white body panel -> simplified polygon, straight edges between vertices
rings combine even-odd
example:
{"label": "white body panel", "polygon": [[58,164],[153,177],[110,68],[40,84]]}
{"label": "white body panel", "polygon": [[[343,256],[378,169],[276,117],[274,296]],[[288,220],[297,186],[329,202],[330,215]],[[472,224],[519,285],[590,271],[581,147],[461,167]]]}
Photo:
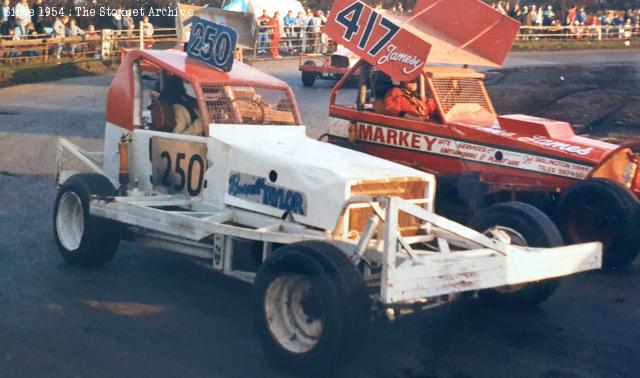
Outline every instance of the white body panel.
{"label": "white body panel", "polygon": [[[210,125],[210,138],[180,135],[146,130],[137,130],[133,132],[129,153],[129,170],[131,182],[136,182],[140,190],[152,191],[152,164],[149,154],[150,138],[156,137],[207,144],[208,169],[205,175],[206,186],[202,194],[203,202],[216,207],[231,206],[280,218],[288,213],[299,223],[325,230],[334,229],[345,202],[350,196],[351,185],[370,180],[383,180],[402,177],[422,178],[428,181],[434,180],[432,175],[372,156],[317,141],[307,137],[304,127],[282,126]],[[106,130],[104,171],[112,182],[117,183],[119,166],[118,143],[126,130],[108,124]],[[302,195],[303,202],[298,212],[268,203],[266,191],[281,190],[283,195]],[[241,174],[242,184],[254,184],[263,178],[265,186],[253,195],[239,194],[230,187],[230,178]],[[278,179],[273,183],[270,178],[274,171]],[[275,202],[281,204],[286,200],[281,198]]]}

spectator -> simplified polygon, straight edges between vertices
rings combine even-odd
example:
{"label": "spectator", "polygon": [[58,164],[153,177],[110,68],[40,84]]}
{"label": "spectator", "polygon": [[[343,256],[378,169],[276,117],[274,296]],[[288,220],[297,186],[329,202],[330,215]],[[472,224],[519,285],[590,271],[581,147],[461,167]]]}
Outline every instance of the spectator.
{"label": "spectator", "polygon": [[566,24],[570,26],[574,25],[575,21],[576,23],[577,15],[577,8],[575,5],[569,9],[567,13]]}
{"label": "spectator", "polygon": [[518,20],[519,16],[520,16],[521,12],[519,4],[516,3],[508,12],[509,17]]}
{"label": "spectator", "polygon": [[268,24],[271,31],[271,53],[273,58],[278,59],[282,58],[279,51],[280,49],[281,38],[280,21],[280,12],[276,11]]}
{"label": "spectator", "polygon": [[34,17],[33,21],[34,31],[39,35],[45,35],[44,27],[44,23],[46,11],[46,6],[43,4],[43,0],[36,0],[34,8]]}
{"label": "spectator", "polygon": [[144,49],[150,49],[155,43],[153,36],[155,32],[155,29],[148,16],[143,16],[141,26],[144,39]]}
{"label": "spectator", "polygon": [[20,2],[15,5],[15,18],[16,26],[19,30],[20,34],[25,35],[26,33],[26,29],[27,25],[31,23],[31,11],[28,4],[27,0],[20,0]]}
{"label": "spectator", "polygon": [[549,5],[543,12],[543,21],[542,25],[545,26],[552,26],[554,22],[555,18],[555,14],[551,5]]}
{"label": "spectator", "polygon": [[[66,29],[66,36],[71,38],[84,36],[85,32],[79,27],[78,27],[75,19],[70,19],[68,22],[68,26]],[[72,41],[69,45],[70,49],[70,53],[72,57],[76,57],[75,56],[77,41]]]}
{"label": "spectator", "polygon": [[313,13],[311,9],[307,8],[303,21],[304,22],[302,30],[303,35],[302,40],[302,51],[307,52],[309,51],[308,47],[312,42],[313,35],[311,31],[310,24],[311,20],[313,17]]}
{"label": "spectator", "polygon": [[290,39],[294,39],[294,28],[297,22],[295,17],[293,17],[293,13],[292,11],[288,11],[286,16],[284,17],[283,22],[286,37]]}
{"label": "spectator", "polygon": [[58,45],[56,49],[56,59],[59,60],[61,59],[61,55],[63,51],[64,44],[63,40],[66,35],[66,25],[70,19],[66,16],[61,17],[57,17],[53,25],[53,29],[52,36],[54,38],[60,38],[61,40]]}
{"label": "spectator", "polygon": [[[11,26],[8,30],[8,32],[7,36],[9,36],[11,40],[15,41],[20,39],[16,37],[16,28],[15,26]],[[12,52],[7,53],[6,57],[9,58],[17,58],[18,56],[18,54],[14,51],[10,51]],[[11,61],[12,60],[8,61],[11,62]]]}
{"label": "spectator", "polygon": [[269,30],[268,26],[269,26],[271,20],[267,13],[267,9],[263,9],[263,14],[257,18],[257,23],[259,27],[258,30],[258,42],[257,46],[258,54],[262,54],[266,53],[266,49],[269,42]]}
{"label": "spectator", "polygon": [[155,30],[153,25],[150,21],[149,17],[147,16],[143,16],[142,21],[142,31],[143,35],[145,38],[149,38],[153,37]]}
{"label": "spectator", "polygon": [[10,26],[10,15],[11,11],[10,4],[10,0],[3,0],[2,8],[0,6],[0,35],[8,35]]}
{"label": "spectator", "polygon": [[118,6],[113,14],[113,18],[112,21],[113,27],[117,32],[119,35],[119,32],[123,30],[123,14],[122,7]]}
{"label": "spectator", "polygon": [[530,26],[532,25],[527,25],[527,18],[529,13],[529,9],[528,6],[523,6],[523,7],[520,13],[518,20],[523,26]]}
{"label": "spectator", "polygon": [[542,25],[543,27],[543,11],[541,6],[536,12],[535,26],[541,27]]}
{"label": "spectator", "polygon": [[283,22],[286,41],[285,44],[288,50],[292,50],[293,46],[292,47],[292,43],[297,37],[295,31],[296,19],[293,15],[293,11],[288,11],[286,16],[284,17]]}
{"label": "spectator", "polygon": [[321,52],[321,41],[322,19],[323,15],[322,11],[317,11],[314,15],[310,20],[308,25],[310,29],[308,29],[311,42],[311,52]]}
{"label": "spectator", "polygon": [[584,25],[586,22],[587,17],[586,12],[584,7],[581,7],[579,11],[577,12],[576,17],[576,21],[577,21],[579,25]]}
{"label": "spectator", "polygon": [[133,37],[134,32],[135,28],[135,23],[132,16],[128,13],[127,13],[123,15],[122,19],[123,29],[127,31],[127,35],[129,38]]}
{"label": "spectator", "polygon": [[294,48],[300,48],[302,52],[305,50],[304,48],[306,40],[305,33],[306,35],[306,27],[308,20],[303,12],[298,12],[296,19],[296,27],[294,28],[294,32],[296,40],[294,43]]}

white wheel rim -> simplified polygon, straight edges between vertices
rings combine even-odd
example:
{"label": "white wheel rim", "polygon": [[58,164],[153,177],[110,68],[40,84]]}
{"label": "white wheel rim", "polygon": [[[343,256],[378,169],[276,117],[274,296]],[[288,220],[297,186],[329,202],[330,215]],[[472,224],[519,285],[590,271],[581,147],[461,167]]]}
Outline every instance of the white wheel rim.
{"label": "white wheel rim", "polygon": [[56,228],[59,241],[66,250],[71,251],[77,250],[80,246],[84,230],[84,213],[81,200],[77,194],[73,192],[65,192],[61,198],[58,207],[56,219]]}
{"label": "white wheel rim", "polygon": [[315,347],[322,333],[323,327],[318,300],[311,281],[303,275],[282,275],[273,280],[267,290],[264,304],[268,327],[275,341],[285,349],[293,353],[300,354],[308,352]]}
{"label": "white wheel rim", "polygon": [[[524,236],[517,231],[511,228],[497,225],[485,231],[484,234],[489,237],[497,239],[508,244],[526,247],[528,244]],[[516,285],[508,285],[491,289],[499,293],[505,294],[518,292],[526,286],[526,284],[518,284]]]}

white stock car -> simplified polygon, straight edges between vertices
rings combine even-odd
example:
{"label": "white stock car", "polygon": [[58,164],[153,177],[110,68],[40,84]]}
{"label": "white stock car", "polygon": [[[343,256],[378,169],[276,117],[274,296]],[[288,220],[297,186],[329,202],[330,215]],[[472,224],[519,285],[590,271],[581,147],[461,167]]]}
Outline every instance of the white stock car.
{"label": "white stock car", "polygon": [[[104,152],[87,152],[63,139],[59,145],[54,231],[59,250],[67,263],[85,266],[103,265],[112,259],[122,239],[194,257],[216,271],[253,284],[255,323],[261,341],[269,355],[286,368],[297,371],[324,371],[350,361],[360,348],[373,312],[393,317],[398,314],[435,307],[463,296],[477,296],[491,303],[516,306],[535,305],[553,293],[560,277],[601,267],[601,245],[597,243],[563,246],[557,229],[549,219],[534,208],[518,203],[502,204],[479,213],[471,224],[478,232],[434,214],[434,176],[384,160],[307,138],[290,88],[283,82],[238,62],[227,74],[192,60],[179,51],[132,51],[127,54],[108,93]],[[162,90],[170,75],[180,78],[197,97],[198,112],[208,125],[205,137],[167,133],[171,110],[163,101]],[[157,77],[161,94],[145,112],[148,96],[144,78]],[[81,161],[91,173],[79,173],[66,169],[72,158]]]}

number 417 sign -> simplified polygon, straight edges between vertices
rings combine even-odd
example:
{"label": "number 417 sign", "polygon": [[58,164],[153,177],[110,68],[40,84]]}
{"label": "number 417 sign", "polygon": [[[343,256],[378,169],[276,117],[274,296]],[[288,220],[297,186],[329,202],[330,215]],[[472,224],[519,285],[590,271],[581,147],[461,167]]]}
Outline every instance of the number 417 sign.
{"label": "number 417 sign", "polygon": [[231,71],[233,65],[236,46],[238,38],[237,33],[231,28],[208,21],[200,18],[194,17],[189,40],[186,50],[188,56],[226,72]]}
{"label": "number 417 sign", "polygon": [[366,61],[398,81],[409,81],[415,79],[420,73],[425,64],[431,48],[430,44],[400,26],[362,2],[351,0],[336,0],[334,4],[323,32],[340,44],[345,46]]}

